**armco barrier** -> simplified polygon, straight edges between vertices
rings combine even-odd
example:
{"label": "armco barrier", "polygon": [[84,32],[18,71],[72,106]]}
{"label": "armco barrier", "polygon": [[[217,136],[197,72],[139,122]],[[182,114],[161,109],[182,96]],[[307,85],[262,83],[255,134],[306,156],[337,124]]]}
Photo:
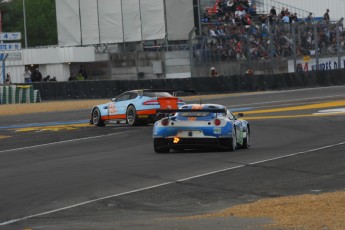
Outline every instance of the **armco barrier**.
{"label": "armco barrier", "polygon": [[[116,96],[128,90],[137,89],[172,89],[179,91],[190,89],[194,89],[197,94],[208,94],[227,93],[255,91],[276,90],[302,88],[322,86],[341,85],[345,85],[345,69],[340,70],[320,71],[292,73],[271,75],[261,75],[247,76],[239,75],[231,76],[209,77],[174,79],[138,80],[115,80],[93,81],[54,82],[48,82],[32,83],[33,87],[41,93],[42,100],[86,99],[111,98]],[[9,94],[9,89],[0,91],[0,95]],[[4,97],[0,100],[9,100],[9,96]]]}

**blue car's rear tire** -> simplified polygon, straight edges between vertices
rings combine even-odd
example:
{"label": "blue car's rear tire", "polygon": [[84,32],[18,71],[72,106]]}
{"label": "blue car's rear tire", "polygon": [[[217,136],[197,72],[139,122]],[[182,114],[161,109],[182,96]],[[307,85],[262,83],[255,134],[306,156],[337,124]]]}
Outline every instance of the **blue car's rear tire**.
{"label": "blue car's rear tire", "polygon": [[170,148],[162,139],[158,138],[154,138],[154,149],[156,153],[169,153],[170,149]]}
{"label": "blue car's rear tire", "polygon": [[100,127],[105,126],[105,124],[103,120],[101,118],[101,114],[99,108],[95,108],[92,112],[91,122],[96,126]]}
{"label": "blue car's rear tire", "polygon": [[248,129],[246,136],[247,137],[243,139],[243,143],[242,147],[243,149],[247,149],[250,148],[250,140],[251,142],[250,136],[250,132]]}
{"label": "blue car's rear tire", "polygon": [[232,138],[230,138],[231,143],[230,144],[230,149],[228,150],[232,151],[235,151],[237,147],[237,138],[235,128],[234,126],[232,133]]}

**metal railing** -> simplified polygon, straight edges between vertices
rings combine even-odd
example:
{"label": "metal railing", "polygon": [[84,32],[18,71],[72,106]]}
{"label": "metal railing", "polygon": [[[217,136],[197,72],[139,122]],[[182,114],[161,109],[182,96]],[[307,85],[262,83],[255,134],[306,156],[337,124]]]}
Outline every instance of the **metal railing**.
{"label": "metal railing", "polygon": [[297,13],[297,16],[300,18],[307,18],[309,14],[314,12],[304,10],[294,6],[280,2],[273,0],[256,0],[255,3],[257,7],[258,11],[268,14],[273,6],[276,8],[277,14],[278,15],[281,11],[284,7],[284,9],[288,9],[290,13]]}

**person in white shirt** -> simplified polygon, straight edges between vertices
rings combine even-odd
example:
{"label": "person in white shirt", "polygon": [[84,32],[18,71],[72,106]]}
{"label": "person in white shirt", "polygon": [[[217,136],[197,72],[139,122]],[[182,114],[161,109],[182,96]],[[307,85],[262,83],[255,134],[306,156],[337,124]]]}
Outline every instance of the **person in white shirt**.
{"label": "person in white shirt", "polygon": [[210,36],[215,37],[219,36],[217,35],[214,28],[212,28],[208,31],[210,32]]}
{"label": "person in white shirt", "polygon": [[25,71],[23,75],[24,75],[24,79],[25,83],[31,83],[32,82],[31,79],[31,72],[28,67],[25,67]]}

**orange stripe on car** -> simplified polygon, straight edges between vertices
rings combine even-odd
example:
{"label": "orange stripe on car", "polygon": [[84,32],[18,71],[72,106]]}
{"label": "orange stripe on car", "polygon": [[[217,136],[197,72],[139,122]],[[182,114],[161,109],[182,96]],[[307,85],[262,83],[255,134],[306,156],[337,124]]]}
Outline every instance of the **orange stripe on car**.
{"label": "orange stripe on car", "polygon": [[[126,114],[119,114],[115,115],[103,116],[100,118],[103,120],[108,120],[115,119],[113,120],[120,119],[126,119]],[[156,109],[151,109],[149,110],[143,110],[137,111],[137,115],[155,115],[156,113]]]}
{"label": "orange stripe on car", "polygon": [[140,115],[149,115],[156,114],[156,109],[152,109],[148,110],[143,110],[137,111],[137,114]]}
{"label": "orange stripe on car", "polygon": [[101,118],[102,120],[117,119],[126,119],[126,115],[124,114],[121,114],[117,115],[103,116]]}
{"label": "orange stripe on car", "polygon": [[193,104],[192,109],[197,109],[195,110],[199,109],[202,109],[202,105],[200,105],[196,104],[198,105],[194,105]]}

